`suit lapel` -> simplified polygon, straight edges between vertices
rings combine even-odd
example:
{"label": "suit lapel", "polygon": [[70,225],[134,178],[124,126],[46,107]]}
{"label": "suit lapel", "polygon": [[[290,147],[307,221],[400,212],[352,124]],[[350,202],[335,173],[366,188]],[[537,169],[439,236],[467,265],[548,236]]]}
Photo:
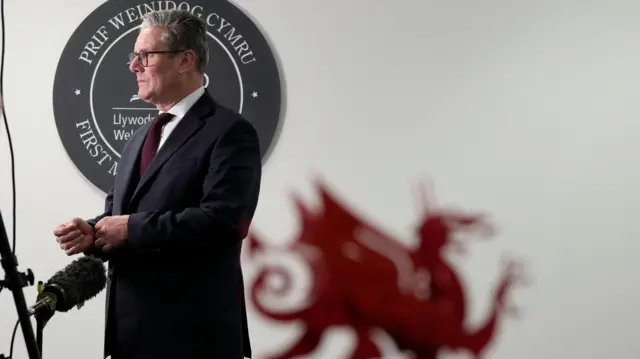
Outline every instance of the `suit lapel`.
{"label": "suit lapel", "polygon": [[133,136],[125,149],[118,165],[118,169],[123,175],[122,181],[117,181],[116,183],[117,187],[115,193],[114,204],[118,213],[123,213],[128,210],[128,206],[130,202],[130,195],[133,189],[137,184],[136,180],[139,179],[137,175],[133,176],[133,171],[138,170],[136,164],[138,159],[147,134],[153,122],[150,122],[142,127],[141,128],[137,136]]}
{"label": "suit lapel", "polygon": [[[150,163],[148,169],[139,181],[130,201],[133,202],[142,188],[152,180],[163,165],[172,157],[175,152],[195,134],[204,124],[203,118],[209,114],[214,108],[214,103],[207,91],[193,106],[180,121],[176,127],[171,133]],[[139,156],[146,134],[136,149],[136,158]],[[129,177],[131,171],[129,170]]]}

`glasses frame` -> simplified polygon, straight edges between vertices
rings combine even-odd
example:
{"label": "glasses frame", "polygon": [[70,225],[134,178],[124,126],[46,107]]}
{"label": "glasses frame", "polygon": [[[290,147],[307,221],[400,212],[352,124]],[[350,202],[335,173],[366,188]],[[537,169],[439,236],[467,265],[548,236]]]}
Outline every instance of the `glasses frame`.
{"label": "glasses frame", "polygon": [[146,51],[142,50],[144,51],[134,52],[129,54],[129,60],[131,64],[136,57],[142,67],[148,67],[148,55],[153,54],[176,54],[178,53],[188,51],[186,50],[175,50],[153,51]]}

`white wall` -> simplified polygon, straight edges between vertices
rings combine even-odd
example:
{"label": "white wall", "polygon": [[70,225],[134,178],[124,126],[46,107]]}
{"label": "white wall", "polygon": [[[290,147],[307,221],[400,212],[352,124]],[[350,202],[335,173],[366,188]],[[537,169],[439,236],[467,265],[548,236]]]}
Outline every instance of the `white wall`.
{"label": "white wall", "polygon": [[[640,51],[638,44],[640,2],[625,0],[587,2],[575,0],[487,1],[239,0],[235,1],[263,26],[282,61],[288,101],[281,136],[264,170],[263,188],[254,226],[275,244],[287,242],[297,229],[289,191],[296,190],[313,199],[312,178],[320,173],[349,201],[380,226],[408,243],[414,240],[410,231],[418,217],[411,185],[418,179],[433,179],[440,202],[489,212],[500,230],[494,241],[472,243],[467,256],[455,262],[472,298],[470,323],[483,317],[504,251],[526,258],[533,285],[515,291],[512,299],[522,310],[520,320],[505,319],[489,357],[497,359],[635,358],[640,348],[636,333],[640,320],[640,286],[634,276],[639,272],[640,232],[635,222],[640,211],[640,166],[638,162]],[[45,279],[71,261],[57,246],[51,232],[54,226],[72,216],[91,216],[101,212],[103,195],[74,168],[58,137],[53,117],[52,86],[58,57],[75,28],[102,1],[72,0],[68,1],[6,1],[5,104],[16,154],[18,255],[21,269],[32,268],[38,279]],[[44,348],[46,358],[98,358],[102,350],[104,293],[81,310],[57,315],[46,329]],[[251,311],[250,326],[257,359],[295,340],[297,325],[273,323]],[[11,194],[8,149],[3,125],[0,146],[0,204],[5,221],[11,231]],[[0,353],[7,351],[16,314],[9,291],[0,293]],[[343,358],[351,343],[347,329],[329,333],[314,358]],[[21,334],[17,335],[17,358],[27,358]],[[35,286],[24,290],[30,304],[35,297]],[[249,281],[253,267],[249,261],[245,267]]]}

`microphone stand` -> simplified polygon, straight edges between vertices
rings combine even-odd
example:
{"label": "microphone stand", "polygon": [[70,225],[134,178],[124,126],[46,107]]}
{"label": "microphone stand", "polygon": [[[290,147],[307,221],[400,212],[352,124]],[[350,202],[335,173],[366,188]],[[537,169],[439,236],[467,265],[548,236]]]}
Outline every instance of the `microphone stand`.
{"label": "microphone stand", "polygon": [[44,315],[40,315],[36,314],[36,340],[40,357],[41,359],[42,354],[42,350],[43,334],[44,328],[51,316],[53,316],[48,313]]}
{"label": "microphone stand", "polygon": [[[40,308],[34,315],[36,322],[36,340],[40,356],[41,358],[42,356],[43,336],[43,332],[46,325],[55,313],[55,312],[50,310],[48,306],[44,308]],[[44,288],[44,283],[40,280],[38,283],[38,295],[42,292]]]}
{"label": "microphone stand", "polygon": [[17,312],[22,329],[23,335],[28,353],[30,359],[41,359],[33,329],[31,323],[28,309],[22,288],[34,284],[34,277],[32,271],[28,268],[26,274],[18,271],[18,264],[16,256],[12,253],[2,216],[0,211],[0,261],[5,272],[6,278],[0,281],[0,286],[8,289],[12,291]]}
{"label": "microphone stand", "polygon": [[36,339],[38,347],[39,353],[42,357],[42,349],[43,333],[44,327],[46,324],[46,322],[42,320],[38,319],[36,319]]}

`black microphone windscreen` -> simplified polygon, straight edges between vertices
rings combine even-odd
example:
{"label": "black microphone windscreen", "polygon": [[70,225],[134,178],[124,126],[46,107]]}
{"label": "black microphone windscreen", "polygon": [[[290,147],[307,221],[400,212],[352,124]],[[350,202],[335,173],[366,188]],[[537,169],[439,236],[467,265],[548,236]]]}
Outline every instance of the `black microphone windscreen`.
{"label": "black microphone windscreen", "polygon": [[58,293],[60,288],[64,292],[63,295],[59,296],[56,303],[56,311],[66,312],[78,304],[94,297],[106,286],[106,272],[103,261],[95,257],[89,256],[84,256],[74,261],[61,270],[55,273],[46,284],[44,290],[50,289]]}

